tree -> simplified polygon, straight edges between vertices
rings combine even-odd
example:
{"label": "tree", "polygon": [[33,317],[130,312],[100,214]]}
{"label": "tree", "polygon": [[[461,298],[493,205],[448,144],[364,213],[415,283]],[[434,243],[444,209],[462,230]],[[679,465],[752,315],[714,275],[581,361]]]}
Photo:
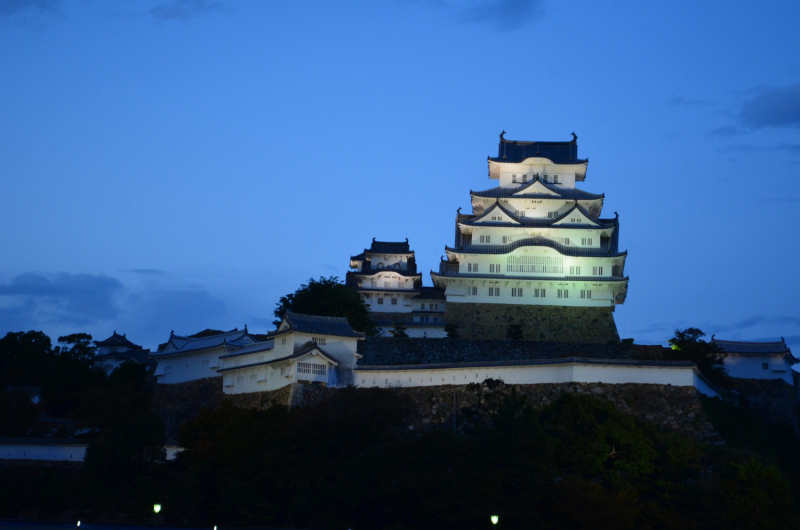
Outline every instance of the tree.
{"label": "tree", "polygon": [[30,331],[28,332],[9,332],[4,338],[0,339],[0,387],[9,386],[41,386],[45,378],[52,368],[52,362],[53,350],[50,338],[41,331]]}
{"label": "tree", "polygon": [[676,329],[674,337],[668,341],[672,346],[668,357],[673,360],[686,360],[694,362],[698,368],[702,372],[714,382],[724,387],[729,387],[729,378],[724,367],[724,361],[726,354],[720,347],[713,343],[700,339],[706,334],[698,328],[688,328],[684,330]]}
{"label": "tree", "polygon": [[447,338],[454,339],[461,338],[459,332],[459,325],[451,323],[446,323],[444,329],[445,333],[447,334]]}
{"label": "tree", "polygon": [[409,335],[406,333],[407,329],[402,322],[398,321],[393,323],[393,329],[389,331],[393,338],[409,338]]}
{"label": "tree", "polygon": [[508,326],[506,334],[506,339],[520,340],[524,339],[521,325],[517,324],[513,324]]}
{"label": "tree", "polygon": [[307,284],[302,284],[298,290],[280,298],[273,315],[281,319],[287,312],[323,316],[346,317],[348,321],[354,330],[364,332],[371,337],[377,333],[376,325],[369,318],[369,308],[355,289],[347,286],[339,281],[338,277],[332,276],[328,278],[322,277],[317,280],[309,279]]}

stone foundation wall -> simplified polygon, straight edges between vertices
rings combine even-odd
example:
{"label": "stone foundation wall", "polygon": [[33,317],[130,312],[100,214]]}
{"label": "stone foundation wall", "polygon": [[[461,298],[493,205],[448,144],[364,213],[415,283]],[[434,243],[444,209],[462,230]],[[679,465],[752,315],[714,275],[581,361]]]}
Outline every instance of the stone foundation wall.
{"label": "stone foundation wall", "polygon": [[733,387],[739,394],[739,405],[749,409],[765,422],[772,425],[788,427],[792,428],[796,433],[800,434],[800,423],[798,419],[798,406],[795,388],[782,380],[762,380],[733,378],[732,383]]}
{"label": "stone foundation wall", "polygon": [[223,377],[214,377],[174,384],[155,384],[153,391],[153,401],[156,411],[164,423],[168,440],[176,439],[179,427],[183,423],[196,417],[203,408],[216,408],[223,397]]}
{"label": "stone foundation wall", "polygon": [[263,410],[275,406],[289,406],[293,386],[298,386],[302,387],[304,385],[289,385],[276,390],[242,394],[225,395],[224,398],[230,400],[236,407]]}
{"label": "stone foundation wall", "polygon": [[[453,429],[454,399],[456,406],[456,429],[460,432],[489,424],[491,414],[496,411],[505,396],[514,392],[532,406],[538,409],[553,402],[564,393],[585,394],[611,402],[622,412],[633,415],[660,428],[677,431],[705,443],[719,442],[720,437],[704,414],[696,390],[692,387],[677,387],[668,385],[583,383],[524,385],[507,385],[499,382],[492,387],[487,384],[477,385],[397,388],[392,390],[407,396],[414,404],[415,411],[408,424],[410,430]],[[307,384],[302,390],[302,399],[296,401],[295,406],[312,407],[334,395],[339,389]],[[264,392],[264,398],[251,398],[250,405],[256,408],[265,408],[273,397],[271,392]],[[284,401],[279,405],[286,405],[289,401]],[[288,400],[287,392],[282,395]]]}
{"label": "stone foundation wall", "polygon": [[609,307],[598,308],[582,307],[518,305],[506,304],[477,304],[448,302],[445,309],[444,322],[458,324],[460,337],[470,339],[504,339],[509,325],[521,325],[524,340],[555,342],[603,344],[620,340],[613,316],[613,308]]}

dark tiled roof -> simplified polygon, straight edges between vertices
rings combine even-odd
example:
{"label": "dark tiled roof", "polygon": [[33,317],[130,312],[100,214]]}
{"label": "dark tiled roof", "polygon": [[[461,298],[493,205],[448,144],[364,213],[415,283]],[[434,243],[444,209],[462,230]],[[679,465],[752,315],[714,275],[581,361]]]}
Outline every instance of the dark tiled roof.
{"label": "dark tiled roof", "polygon": [[[402,324],[405,328],[412,327],[439,328],[444,327],[446,323],[442,321],[434,322],[423,322],[407,321],[403,321]],[[393,321],[384,320],[382,321],[375,321],[375,324],[386,329],[392,328],[394,323]]]}
{"label": "dark tiled roof", "polygon": [[274,340],[267,340],[265,341],[259,342],[245,346],[239,350],[219,357],[221,359],[239,356],[263,351],[270,351],[274,349]]}
{"label": "dark tiled roof", "polygon": [[695,367],[694,363],[690,361],[666,361],[615,359],[598,359],[578,357],[567,357],[565,358],[520,360],[504,361],[486,361],[451,363],[396,365],[374,365],[364,366],[358,365],[355,370],[360,371],[406,370],[420,370],[466,368],[514,366],[532,366],[574,364],[632,366],[647,366],[682,368]]}
{"label": "dark tiled roof", "polygon": [[470,254],[477,254],[500,255],[509,253],[518,248],[532,246],[542,246],[551,248],[563,255],[577,257],[615,257],[626,256],[628,252],[614,252],[609,249],[565,246],[543,237],[524,238],[505,245],[467,245],[460,249],[445,247],[447,252]]}
{"label": "dark tiled roof", "polygon": [[157,356],[176,354],[216,347],[224,345],[237,349],[249,344],[256,342],[246,330],[240,331],[233,331],[225,333],[201,337],[193,337],[179,336],[172,333],[166,347],[172,346],[174,349],[167,351],[161,351],[152,355]]}
{"label": "dark tiled roof", "polygon": [[663,360],[666,349],[660,346],[648,346],[617,343],[613,344],[577,344],[512,340],[434,339],[407,339],[370,338],[359,343],[358,352],[362,357],[357,366],[418,365],[510,361],[528,361],[536,359],[559,359],[571,357],[602,359],[651,360],[658,361]]}
{"label": "dark tiled roof", "polygon": [[137,345],[133,343],[126,338],[124,334],[119,336],[114,330],[112,336],[102,341],[95,341],[95,345],[99,347],[109,347],[124,346],[130,349],[134,349],[141,350],[142,346]]}
{"label": "dark tiled roof", "polygon": [[[604,199],[604,194],[597,195],[578,189],[566,189],[557,187],[542,181],[536,176],[533,180],[516,188],[508,188],[498,187],[482,191],[470,191],[471,196],[487,198],[510,198],[533,199],[550,199],[559,200],[563,199],[572,200],[591,200]],[[531,186],[538,181],[548,189],[558,194],[558,196],[536,193],[526,193],[515,195]]]}
{"label": "dark tiled roof", "polygon": [[385,288],[365,286],[355,288],[360,292],[376,292],[397,293],[418,294],[421,290],[417,288],[413,289]]}
{"label": "dark tiled roof", "polygon": [[336,366],[339,363],[335,359],[326,353],[317,345],[310,341],[308,342],[292,354],[288,356],[276,359],[237,366],[224,368],[217,370],[218,373],[272,364],[294,359],[299,358],[315,350],[319,351],[321,356]]}
{"label": "dark tiled roof", "polygon": [[367,271],[362,272],[356,271],[350,271],[356,276],[373,276],[380,273],[393,273],[397,274],[401,276],[410,277],[421,277],[421,273],[416,273],[412,271],[397,269],[384,268],[380,269],[371,269]]}
{"label": "dark tiled roof", "polygon": [[138,349],[140,350],[131,350],[120,352],[113,352],[106,354],[99,355],[94,358],[94,362],[101,362],[109,358],[121,361],[126,361],[132,359],[143,364],[152,364],[156,362],[147,356],[151,353],[149,349],[145,350]]}
{"label": "dark tiled roof", "polygon": [[712,342],[722,348],[725,352],[733,354],[752,355],[765,355],[770,356],[791,353],[784,340],[773,342],[752,342],[738,341],[718,340],[712,337]]}
{"label": "dark tiled roof", "polygon": [[456,277],[480,279],[514,280],[527,281],[567,282],[629,282],[629,277],[589,276],[560,276],[556,277],[530,276],[517,276],[501,274],[460,273],[456,271],[448,270],[444,272],[441,271],[438,273],[431,271],[431,276],[442,277]]}
{"label": "dark tiled roof", "polygon": [[[566,218],[576,209],[589,219],[598,223],[598,226],[577,223],[575,224],[565,223],[557,226],[557,228],[576,229],[589,229],[594,228],[598,229],[613,228],[617,222],[616,220],[601,220],[594,217],[576,201],[571,208],[557,218],[553,219],[547,218],[519,217],[504,207],[499,203],[495,203],[490,206],[481,214],[460,223],[471,226],[479,225],[480,226],[515,227],[520,226],[524,227],[545,228],[550,227]],[[499,209],[519,224],[497,221],[480,222],[485,217],[497,209]]]}
{"label": "dark tiled roof", "polygon": [[445,300],[446,298],[444,290],[433,287],[423,287],[419,289],[420,295],[415,300],[426,300],[430,299],[437,300]]}
{"label": "dark tiled roof", "polygon": [[364,249],[364,252],[355,256],[351,256],[351,261],[364,261],[367,254],[413,254],[413,251],[410,250],[408,240],[404,242],[388,242],[376,241],[374,237],[369,249]]}
{"label": "dark tiled roof", "polygon": [[499,146],[497,157],[489,157],[490,161],[514,163],[521,162],[528,158],[535,157],[541,157],[546,158],[557,164],[579,164],[589,161],[578,159],[578,149],[576,141],[558,142],[538,142],[514,141],[501,139]]}
{"label": "dark tiled roof", "polygon": [[363,338],[366,334],[354,331],[345,317],[336,317],[309,315],[287,312],[283,319],[289,326],[291,330],[301,333],[358,338]]}

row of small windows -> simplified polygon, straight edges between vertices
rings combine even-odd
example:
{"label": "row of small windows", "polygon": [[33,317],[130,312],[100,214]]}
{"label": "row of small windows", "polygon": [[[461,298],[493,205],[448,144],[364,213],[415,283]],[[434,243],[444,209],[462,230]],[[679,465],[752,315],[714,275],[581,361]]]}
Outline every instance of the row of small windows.
{"label": "row of small windows", "polygon": [[[437,303],[435,304],[432,303],[428,304],[428,310],[435,311],[439,309],[439,304]],[[420,307],[421,311],[426,309],[426,304],[421,302]]]}
{"label": "row of small windows", "polygon": [[327,365],[322,365],[309,363],[305,363],[299,362],[297,366],[297,372],[299,373],[317,375],[326,375]]}
{"label": "row of small windows", "polygon": [[402,268],[401,267],[400,263],[396,263],[388,267],[383,264],[385,263],[379,262],[376,267],[378,269],[390,268],[395,270],[399,270]]}
{"label": "row of small windows", "polygon": [[[405,283],[405,281],[398,281],[395,285],[395,282],[390,282],[386,281],[383,285],[384,288],[403,288]],[[375,280],[371,280],[371,287],[378,287],[378,282]]]}
{"label": "row of small windows", "polygon": [[434,317],[422,316],[424,317],[420,317],[420,322],[426,323],[433,322],[435,322],[433,323],[439,322],[439,317]]}
{"label": "row of small windows", "polygon": [[[561,183],[559,175],[552,175],[552,181],[555,185]],[[521,182],[525,184],[528,180],[529,174],[521,174]],[[512,174],[512,183],[518,183],[518,174]],[[541,179],[545,182],[549,182],[548,175],[543,175]],[[535,176],[533,174],[529,176],[532,178]]]}
{"label": "row of small windows", "polygon": [[[501,295],[501,289],[498,287],[488,287],[488,296],[496,297]],[[511,297],[524,297],[524,288],[511,288]],[[542,298],[546,297],[546,289],[541,289],[537,288],[532,290],[533,297]],[[557,298],[569,298],[569,289],[556,289]],[[585,299],[592,299],[592,290],[580,290],[580,298]],[[473,296],[478,296],[478,287],[469,287],[469,293]]]}

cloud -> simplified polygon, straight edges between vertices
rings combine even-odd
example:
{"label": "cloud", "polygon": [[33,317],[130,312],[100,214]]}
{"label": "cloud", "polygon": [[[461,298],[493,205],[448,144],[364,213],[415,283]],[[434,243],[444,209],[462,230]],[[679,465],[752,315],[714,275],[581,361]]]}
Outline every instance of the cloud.
{"label": "cloud", "polygon": [[800,83],[786,87],[778,88],[773,87],[752,89],[755,95],[745,100],[742,104],[739,117],[741,124],[750,129],[775,128],[787,127],[800,128]]}
{"label": "cloud", "polygon": [[36,29],[43,27],[45,17],[63,17],[63,11],[61,7],[63,0],[0,0],[0,23],[4,25],[19,26],[28,27]]}
{"label": "cloud", "polygon": [[711,104],[708,101],[696,99],[691,99],[684,96],[675,95],[666,101],[666,106],[670,107],[683,106],[707,106]]}
{"label": "cloud", "polygon": [[231,10],[221,1],[207,0],[173,0],[170,2],[160,4],[150,9],[147,13],[155,19],[160,21],[173,20],[188,20],[217,11],[227,11]]}
{"label": "cloud", "polygon": [[541,17],[543,13],[540,0],[485,0],[466,8],[460,15],[461,21],[468,23],[480,23],[489,25],[498,31],[507,31],[516,30]]}
{"label": "cloud", "polygon": [[719,148],[717,151],[721,153],[727,153],[731,152],[739,154],[759,153],[778,152],[785,152],[794,155],[800,155],[800,144],[778,143],[780,144],[769,145],[737,144],[733,144]]}
{"label": "cloud", "polygon": [[708,136],[715,137],[730,137],[745,134],[746,131],[741,128],[737,126],[731,125],[727,125],[714,129],[708,132]]}
{"label": "cloud", "polygon": [[126,272],[133,273],[138,275],[147,276],[162,276],[166,275],[166,271],[155,269],[120,269],[120,272]]}
{"label": "cloud", "polygon": [[123,289],[123,284],[116,279],[105,275],[59,273],[51,276],[29,273],[17,275],[8,284],[0,284],[0,326],[9,329],[19,329],[23,326],[28,328],[45,324],[63,324],[75,326],[84,326],[102,321],[116,318],[120,312],[116,299]]}

